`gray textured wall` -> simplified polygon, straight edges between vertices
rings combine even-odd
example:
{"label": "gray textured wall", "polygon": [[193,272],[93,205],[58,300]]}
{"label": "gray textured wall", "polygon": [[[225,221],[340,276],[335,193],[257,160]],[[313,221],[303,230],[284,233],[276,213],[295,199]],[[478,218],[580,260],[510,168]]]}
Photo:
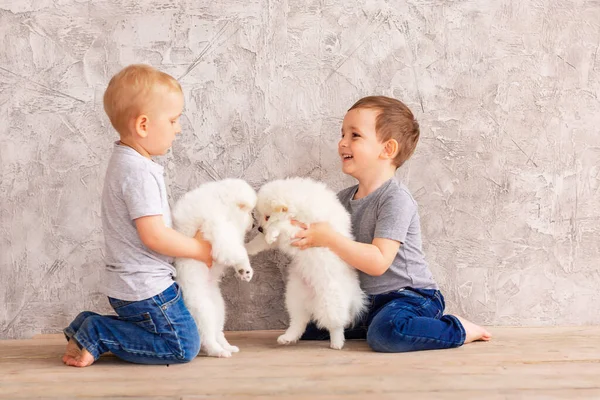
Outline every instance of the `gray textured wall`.
{"label": "gray textured wall", "polygon": [[[316,0],[312,1],[72,0],[1,0],[0,5],[0,269],[0,338],[28,337],[39,332],[58,332],[81,309],[108,311],[107,303],[97,288],[103,253],[99,201],[106,162],[115,136],[102,109],[102,94],[110,76],[127,64],[145,61],[181,79],[186,100],[182,134],[170,154],[158,161],[166,165],[173,200],[199,183],[224,177],[243,177],[256,187],[270,179],[300,174],[324,180],[338,190],[351,181],[341,175],[335,149],[341,120],[346,109],[362,95],[383,94],[403,99],[415,112],[422,125],[422,139],[413,159],[399,172],[419,200],[428,261],[446,296],[449,308],[480,323],[510,325],[597,324],[600,280],[600,134],[600,1],[352,1]],[[282,301],[281,256],[273,253],[255,258],[256,280],[246,285],[229,276],[223,284],[230,310],[229,329],[281,328],[287,320]]]}

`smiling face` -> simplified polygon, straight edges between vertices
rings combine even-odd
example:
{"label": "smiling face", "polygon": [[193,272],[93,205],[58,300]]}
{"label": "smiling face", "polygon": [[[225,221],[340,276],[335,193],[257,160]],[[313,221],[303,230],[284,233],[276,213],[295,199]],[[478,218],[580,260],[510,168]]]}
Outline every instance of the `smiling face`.
{"label": "smiling face", "polygon": [[376,173],[382,165],[382,162],[391,162],[386,158],[382,158],[382,154],[385,148],[385,143],[380,142],[377,136],[376,129],[377,118],[379,111],[375,109],[364,109],[358,108],[349,111],[346,115],[344,119],[341,132],[342,136],[338,144],[338,153],[341,159],[343,172],[358,179],[365,175]]}

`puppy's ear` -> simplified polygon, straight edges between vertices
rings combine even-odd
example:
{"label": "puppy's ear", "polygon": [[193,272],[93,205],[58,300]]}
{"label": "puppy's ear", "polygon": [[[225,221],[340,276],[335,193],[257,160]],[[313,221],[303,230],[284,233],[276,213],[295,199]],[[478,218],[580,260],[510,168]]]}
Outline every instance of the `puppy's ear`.
{"label": "puppy's ear", "polygon": [[248,212],[252,211],[253,207],[249,204],[245,203],[239,203],[237,204],[240,209],[245,212]]}
{"label": "puppy's ear", "polygon": [[288,207],[280,203],[281,202],[272,201],[271,205],[273,212],[277,213],[278,212],[286,212],[288,211]]}
{"label": "puppy's ear", "polygon": [[280,205],[276,206],[275,205],[274,212],[287,212],[288,210],[289,209],[285,206]]}

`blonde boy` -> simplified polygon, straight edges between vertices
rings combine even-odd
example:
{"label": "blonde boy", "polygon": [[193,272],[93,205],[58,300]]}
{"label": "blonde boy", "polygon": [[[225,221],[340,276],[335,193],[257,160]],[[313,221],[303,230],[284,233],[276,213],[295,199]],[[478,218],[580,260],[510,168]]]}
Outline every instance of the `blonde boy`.
{"label": "blonde boy", "polygon": [[[422,250],[420,223],[417,204],[406,186],[395,179],[396,170],[414,153],[419,137],[419,126],[411,111],[401,101],[383,96],[372,96],[361,99],[350,108],[344,118],[338,149],[343,172],[355,178],[359,183],[338,193],[338,197],[352,215],[353,232],[357,240],[353,241],[336,233],[327,223],[311,224],[309,228],[298,222],[305,229],[296,236],[300,239],[293,243],[302,249],[315,246],[328,247],[348,263],[360,271],[361,286],[370,297],[370,307],[363,320],[354,328],[346,331],[346,339],[365,339],[373,350],[381,352],[402,352],[457,347],[476,340],[488,340],[492,337],[485,329],[462,318],[443,314],[445,306],[444,299],[430,271]],[[310,325],[302,338],[309,340],[327,340],[327,333]]]}
{"label": "blonde boy", "polygon": [[184,102],[181,85],[172,77],[147,65],[129,65],[111,79],[104,95],[104,108],[113,126],[119,134],[120,140],[116,142],[107,170],[102,197],[102,220],[106,251],[105,260],[104,289],[117,316],[108,315],[104,316],[88,311],[80,313],[64,332],[68,342],[63,361],[67,365],[81,367],[89,366],[104,353],[109,352],[126,361],[144,364],[167,364],[188,362],[196,356],[200,348],[200,339],[195,322],[183,303],[182,294],[174,280],[175,270],[172,263],[174,257],[194,258],[212,264],[210,244],[203,240],[200,232],[192,239],[173,230],[162,166],[153,162],[150,157],[165,154],[181,129],[179,121]]}

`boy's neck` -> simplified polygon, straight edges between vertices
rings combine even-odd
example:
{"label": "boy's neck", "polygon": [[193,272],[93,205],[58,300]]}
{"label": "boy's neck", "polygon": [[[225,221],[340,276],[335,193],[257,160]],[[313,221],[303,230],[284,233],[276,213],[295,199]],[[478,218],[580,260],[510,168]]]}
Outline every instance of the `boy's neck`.
{"label": "boy's neck", "polygon": [[143,147],[129,136],[130,137],[121,137],[119,141],[119,144],[125,146],[130,147],[141,155],[151,160],[151,156],[150,155]]}
{"label": "boy's neck", "polygon": [[358,182],[358,189],[354,197],[355,200],[365,197],[372,193],[382,186],[386,182],[395,176],[396,168],[392,166],[391,168],[387,168],[374,175],[357,178]]}

